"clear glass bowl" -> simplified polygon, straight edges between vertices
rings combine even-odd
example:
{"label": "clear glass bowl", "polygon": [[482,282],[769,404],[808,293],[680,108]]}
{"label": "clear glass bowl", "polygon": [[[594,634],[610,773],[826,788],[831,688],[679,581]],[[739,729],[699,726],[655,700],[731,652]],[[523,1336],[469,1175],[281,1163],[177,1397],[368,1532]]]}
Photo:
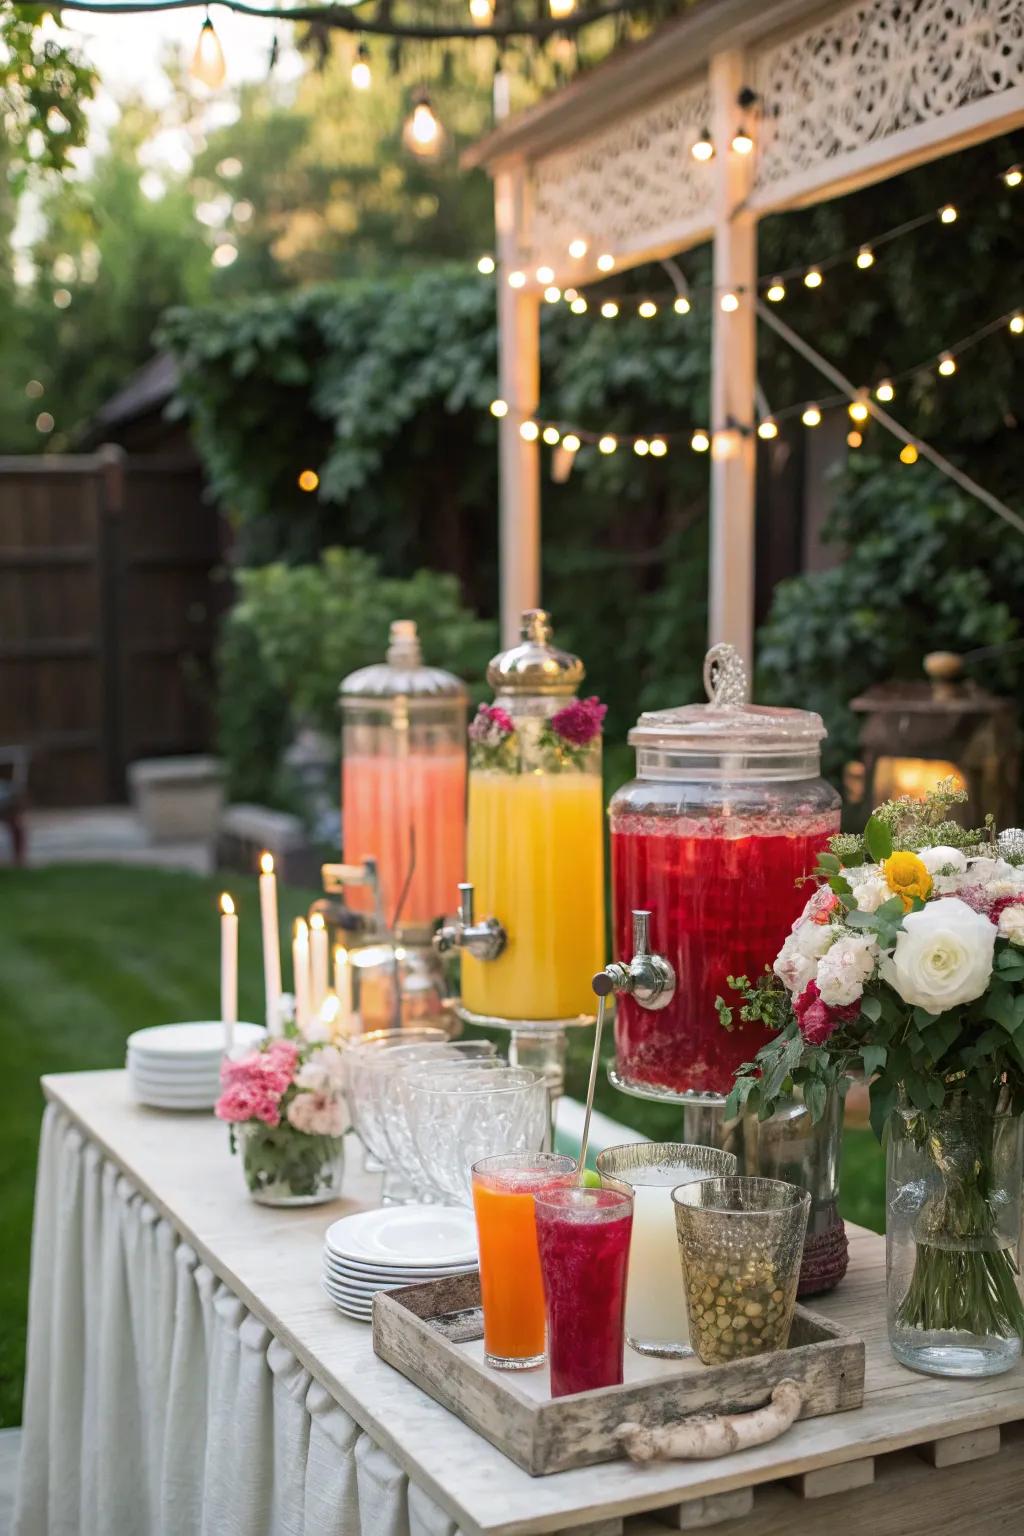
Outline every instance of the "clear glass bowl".
{"label": "clear glass bowl", "polygon": [[540,1151],[547,1131],[547,1089],[543,1076],[527,1068],[497,1067],[491,1070],[417,1077],[402,1085],[408,1095],[410,1126],[420,1158],[433,1186],[455,1204],[472,1205],[472,1166],[482,1159],[503,1153]]}

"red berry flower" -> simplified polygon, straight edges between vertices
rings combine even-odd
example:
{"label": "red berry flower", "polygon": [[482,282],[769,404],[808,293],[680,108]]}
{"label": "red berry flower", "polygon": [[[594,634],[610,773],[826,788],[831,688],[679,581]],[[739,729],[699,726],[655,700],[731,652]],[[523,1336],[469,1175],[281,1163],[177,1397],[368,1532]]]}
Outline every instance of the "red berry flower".
{"label": "red berry flower", "polygon": [[582,700],[575,700],[552,716],[549,723],[553,731],[569,744],[578,747],[584,747],[600,734],[607,708],[596,696]]}
{"label": "red berry flower", "polygon": [[825,1044],[841,1023],[852,1022],[860,1013],[860,1003],[830,1007],[821,1000],[817,981],[811,980],[801,994],[794,1000],[793,1007],[801,1033],[808,1043],[815,1046]]}

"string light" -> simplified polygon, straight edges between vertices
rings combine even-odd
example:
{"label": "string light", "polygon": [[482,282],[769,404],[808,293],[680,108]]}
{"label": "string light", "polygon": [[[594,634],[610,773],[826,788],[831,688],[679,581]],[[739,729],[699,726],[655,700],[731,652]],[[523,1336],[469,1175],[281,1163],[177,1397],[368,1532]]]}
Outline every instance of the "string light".
{"label": "string light", "polygon": [[821,286],[823,282],[823,275],[818,267],[811,267],[805,274],[803,280],[805,286],[811,289],[815,289]]}
{"label": "string light", "polygon": [[900,461],[906,465],[912,465],[916,463],[919,457],[917,447],[912,443],[908,443],[903,446],[899,455]]}
{"label": "string light", "polygon": [[489,26],[493,20],[494,14],[494,0],[469,0],[469,10],[471,18],[477,26]]}
{"label": "string light", "polygon": [[507,280],[508,285],[514,289],[520,289],[524,287],[526,283],[526,273],[520,270],[514,270],[509,273]]}
{"label": "string light", "polygon": [[575,287],[567,287],[564,291],[563,297],[570,304],[579,296],[578,291]]}
{"label": "string light", "polygon": [[875,393],[877,399],[884,403],[890,403],[895,397],[895,389],[893,383],[887,379],[882,381],[876,386]]}
{"label": "string light", "polygon": [[691,309],[690,301],[684,296],[678,296],[675,300],[673,306],[674,312],[680,315],[685,315],[689,313]]}
{"label": "string light", "polygon": [[757,429],[758,436],[764,440],[770,440],[778,437],[778,426],[773,418],[769,417],[760,422]]}
{"label": "string light", "polygon": [[304,492],[309,493],[316,491],[320,483],[320,479],[318,474],[313,468],[306,468],[301,471],[297,478],[298,487]]}
{"label": "string light", "polygon": [[776,277],[771,282],[766,292],[766,298],[773,303],[777,303],[785,298],[786,291],[785,286],[781,279]]}
{"label": "string light", "polygon": [[618,445],[616,437],[610,434],[604,434],[598,441],[597,447],[602,454],[609,455],[615,452]]}
{"label": "string light", "polygon": [[546,302],[553,304],[559,302],[561,298],[561,290],[556,286],[553,285],[546,288],[543,295]]}
{"label": "string light", "polygon": [[810,428],[816,427],[821,424],[822,417],[821,412],[817,405],[813,404],[809,404],[804,409],[801,416],[801,419],[804,425]]}
{"label": "string light", "polygon": [[415,100],[413,108],[403,128],[402,135],[403,144],[413,154],[422,160],[437,159],[443,151],[445,136],[441,123],[434,111],[427,91],[421,91]]}
{"label": "string light", "polygon": [[549,425],[545,427],[542,433],[542,441],[549,446],[554,446],[558,444],[560,439],[560,433],[558,428]]}
{"label": "string light", "polygon": [[702,429],[696,429],[692,434],[690,441],[690,446],[696,452],[702,453],[707,451],[710,447],[710,438],[706,430]]}
{"label": "string light", "polygon": [[612,300],[608,300],[602,303],[600,311],[602,317],[609,319],[614,318],[619,314],[619,307],[618,303]]}
{"label": "string light", "polygon": [[574,12],[576,0],[549,0],[549,10],[552,18],[558,20],[565,19]]}
{"label": "string light", "polygon": [[700,162],[706,162],[711,160],[714,154],[714,147],[709,130],[705,127],[691,148],[692,157]]}
{"label": "string light", "polygon": [[351,68],[350,78],[352,86],[356,89],[362,91],[370,90],[372,83],[372,76],[369,49],[365,42],[360,42]]}
{"label": "string light", "polygon": [[508,413],[509,408],[507,402],[503,399],[499,398],[492,401],[489,408],[492,416],[499,419],[504,418]]}
{"label": "string light", "polygon": [[634,451],[637,455],[642,457],[647,455],[650,451],[650,443],[645,439],[639,438],[634,441],[633,446]]}
{"label": "string light", "polygon": [[864,270],[868,269],[875,264],[875,257],[871,247],[866,245],[861,247],[856,258],[856,264],[859,269]]}
{"label": "string light", "polygon": [[613,255],[609,253],[602,253],[597,258],[596,265],[598,269],[603,272],[609,272],[615,267],[615,259]]}
{"label": "string light", "polygon": [[739,309],[739,297],[734,293],[730,291],[722,294],[719,301],[720,308],[723,312],[732,313]]}
{"label": "string light", "polygon": [[869,407],[863,399],[859,399],[850,403],[848,407],[848,413],[851,419],[857,423],[862,423],[868,420],[870,413]]}
{"label": "string light", "polygon": [[35,422],[36,429],[41,433],[47,434],[54,430],[55,421],[53,416],[50,412],[44,411],[37,415]]}
{"label": "string light", "polygon": [[538,283],[542,285],[547,285],[553,282],[555,274],[553,269],[547,265],[537,267],[535,276]]}
{"label": "string light", "polygon": [[1020,185],[1024,177],[1024,172],[1019,165],[1013,165],[1003,175],[1004,184],[1009,188],[1013,189]]}
{"label": "string light", "polygon": [[477,270],[484,275],[490,275],[494,273],[496,269],[496,263],[494,257],[488,254],[484,254],[478,259],[477,266]]}
{"label": "string light", "polygon": [[956,361],[952,354],[947,351],[941,355],[938,365],[938,371],[941,376],[946,377],[952,376],[956,372],[957,366]]}
{"label": "string light", "polygon": [[574,314],[583,314],[587,312],[588,308],[588,302],[583,296],[578,296],[571,301],[570,308]]}
{"label": "string light", "polygon": [[540,434],[540,428],[536,422],[528,419],[520,424],[519,430],[520,434],[524,441],[531,442],[536,441]]}
{"label": "string light", "polygon": [[956,222],[958,216],[958,212],[955,206],[951,204],[947,204],[942,207],[939,212],[940,221],[944,224],[948,225]]}
{"label": "string light", "polygon": [[208,12],[202,24],[190,67],[190,75],[212,91],[219,89],[223,84],[226,77],[226,63],[222,47]]}
{"label": "string light", "polygon": [[28,381],[25,387],[25,393],[28,398],[33,399],[38,399],[44,394],[44,387],[40,380],[33,379]]}
{"label": "string light", "polygon": [[662,438],[656,438],[651,440],[650,445],[650,451],[651,455],[658,458],[663,457],[667,454],[668,450],[667,444]]}
{"label": "string light", "polygon": [[731,141],[731,148],[738,154],[745,156],[751,153],[754,147],[754,141],[744,127],[740,126]]}
{"label": "string light", "polygon": [[578,260],[583,258],[587,254],[588,246],[586,240],[579,238],[575,238],[570,243],[568,247],[568,252],[571,258]]}
{"label": "string light", "polygon": [[1009,319],[1009,330],[1014,334],[1019,334],[1024,333],[1024,313],[1016,313]]}
{"label": "string light", "polygon": [[644,318],[653,318],[657,313],[657,306],[652,300],[643,300],[638,307],[638,315]]}
{"label": "string light", "polygon": [[846,439],[848,446],[852,449],[857,449],[861,447],[863,443],[863,434],[859,431],[853,428],[847,435]]}
{"label": "string light", "polygon": [[569,453],[575,453],[580,449],[581,441],[577,434],[569,433],[562,440],[561,446]]}

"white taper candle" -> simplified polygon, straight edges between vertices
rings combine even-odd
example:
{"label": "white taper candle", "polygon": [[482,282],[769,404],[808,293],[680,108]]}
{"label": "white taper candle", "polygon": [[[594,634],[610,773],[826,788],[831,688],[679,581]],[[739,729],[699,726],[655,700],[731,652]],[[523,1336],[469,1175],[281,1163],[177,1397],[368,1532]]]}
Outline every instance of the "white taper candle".
{"label": "white taper candle", "polygon": [[259,893],[260,903],[265,994],[266,1026],[271,1036],[281,1033],[281,1018],[280,1005],[282,990],[280,945],[277,891],[277,881],[272,854],[263,852],[260,862]]}
{"label": "white taper candle", "polygon": [[225,892],[220,899],[221,961],[220,984],[220,1011],[224,1032],[224,1048],[227,1053],[233,1048],[237,1013],[238,957],[238,918],[232,898]]}

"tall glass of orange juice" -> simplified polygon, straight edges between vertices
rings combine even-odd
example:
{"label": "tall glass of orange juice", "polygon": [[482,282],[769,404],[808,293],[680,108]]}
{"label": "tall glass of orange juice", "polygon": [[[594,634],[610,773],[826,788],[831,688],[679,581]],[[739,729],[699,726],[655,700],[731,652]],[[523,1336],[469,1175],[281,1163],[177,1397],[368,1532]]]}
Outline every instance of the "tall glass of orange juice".
{"label": "tall glass of orange juice", "polygon": [[577,1165],[571,1157],[544,1152],[535,1154],[507,1154],[485,1158],[473,1165],[473,1195],[478,1237],[486,1364],[499,1369],[526,1369],[541,1365],[545,1356],[545,1305],[534,1213],[534,1193],[556,1186],[571,1184]]}

